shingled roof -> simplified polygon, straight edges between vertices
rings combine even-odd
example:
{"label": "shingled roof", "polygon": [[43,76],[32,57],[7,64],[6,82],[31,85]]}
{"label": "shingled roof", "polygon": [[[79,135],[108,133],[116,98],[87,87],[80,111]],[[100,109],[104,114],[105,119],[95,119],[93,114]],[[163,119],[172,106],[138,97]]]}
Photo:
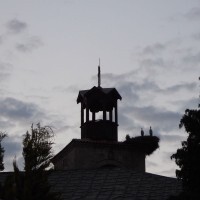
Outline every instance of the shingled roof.
{"label": "shingled roof", "polygon": [[110,96],[112,96],[112,98],[119,99],[121,100],[122,98],[118,92],[115,88],[106,88],[98,87],[94,86],[94,87],[88,90],[83,90],[79,91],[79,93],[77,99],[77,103],[78,103],[82,102],[85,97],[87,98],[92,96],[96,96],[98,94],[101,96],[106,96],[108,98]]}
{"label": "shingled roof", "polygon": [[61,193],[61,199],[64,200],[115,200],[165,200],[171,195],[178,194],[181,190],[181,184],[176,179],[148,173],[143,173],[132,170],[123,169],[121,168],[98,168],[100,169],[86,170],[69,170],[53,171],[49,178],[54,190]]}
{"label": "shingled roof", "polygon": [[[90,170],[68,170],[52,171],[49,177],[50,184],[52,185],[52,190],[61,193],[61,200],[166,200],[171,195],[178,194],[181,190],[181,183],[176,180],[178,179],[153,174],[144,172],[144,173],[133,170],[129,170],[120,168],[106,168],[102,168]],[[12,172],[4,172],[0,174],[0,182],[3,183],[6,177],[12,174]]]}

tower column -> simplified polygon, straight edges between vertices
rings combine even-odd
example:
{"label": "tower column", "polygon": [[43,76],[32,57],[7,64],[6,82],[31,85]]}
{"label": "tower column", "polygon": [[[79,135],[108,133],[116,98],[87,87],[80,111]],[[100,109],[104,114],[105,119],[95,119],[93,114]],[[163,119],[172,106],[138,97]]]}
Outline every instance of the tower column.
{"label": "tower column", "polygon": [[84,112],[83,103],[81,103],[81,125],[85,124],[84,123]]}
{"label": "tower column", "polygon": [[95,112],[92,112],[92,121],[95,121]]}
{"label": "tower column", "polygon": [[103,120],[106,120],[106,108],[104,104],[103,111]]}
{"label": "tower column", "polygon": [[109,111],[109,120],[112,121],[112,111],[113,110]]}
{"label": "tower column", "polygon": [[87,105],[86,110],[86,122],[89,122],[89,109]]}
{"label": "tower column", "polygon": [[115,123],[118,124],[118,111],[117,102],[116,100],[115,109]]}

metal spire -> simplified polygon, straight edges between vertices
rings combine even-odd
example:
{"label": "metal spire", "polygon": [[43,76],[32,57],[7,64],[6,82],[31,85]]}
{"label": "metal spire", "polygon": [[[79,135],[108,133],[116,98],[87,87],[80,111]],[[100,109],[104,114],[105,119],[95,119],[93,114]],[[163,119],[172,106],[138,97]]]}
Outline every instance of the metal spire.
{"label": "metal spire", "polygon": [[144,132],[142,128],[141,129],[141,136],[144,136]]}
{"label": "metal spire", "polygon": [[149,132],[150,136],[153,136],[153,132],[151,126],[150,127]]}
{"label": "metal spire", "polygon": [[99,61],[98,72],[98,87],[101,87],[101,77],[100,64],[100,59],[99,57]]}

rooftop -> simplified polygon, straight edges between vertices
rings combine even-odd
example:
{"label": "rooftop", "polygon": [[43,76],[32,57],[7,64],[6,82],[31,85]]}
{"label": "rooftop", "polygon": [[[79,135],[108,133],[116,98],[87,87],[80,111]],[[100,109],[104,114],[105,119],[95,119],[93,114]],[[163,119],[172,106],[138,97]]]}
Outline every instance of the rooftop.
{"label": "rooftop", "polygon": [[102,168],[90,170],[69,170],[53,171],[49,178],[52,185],[55,191],[59,191],[62,195],[61,196],[62,200],[67,200],[71,199],[76,200],[109,200],[113,199],[118,200],[165,200],[171,195],[179,193],[181,190],[181,184],[176,179],[148,173],[137,172],[137,171],[118,168],[111,168]]}

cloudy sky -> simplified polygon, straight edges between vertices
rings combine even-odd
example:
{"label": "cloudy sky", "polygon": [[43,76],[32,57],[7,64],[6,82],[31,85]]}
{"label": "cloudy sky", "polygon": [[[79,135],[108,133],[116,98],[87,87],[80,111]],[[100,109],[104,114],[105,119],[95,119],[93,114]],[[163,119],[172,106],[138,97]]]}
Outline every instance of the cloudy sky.
{"label": "cloudy sky", "polygon": [[159,149],[152,156],[148,157],[146,167],[148,172],[169,176],[175,176],[176,165],[170,160],[170,156],[180,146],[180,142],[186,138],[186,133],[178,128],[180,119],[186,108],[197,108],[199,91],[200,59],[200,0],[175,0],[171,1],[157,0],[51,0],[0,0],[0,130],[5,132],[10,136],[4,140],[6,171],[12,170],[12,161],[15,156],[22,167],[21,148],[22,135],[30,128],[31,124],[41,122],[42,125],[50,125],[54,127],[55,137],[54,154],[60,150],[74,138],[80,138],[80,105],[75,104],[79,89],[89,89],[97,84],[97,69],[99,57],[101,57],[102,87],[116,87],[123,99],[119,104],[119,140],[124,140],[126,134],[133,136],[139,135],[142,127],[147,135],[151,125],[155,135],[159,136],[161,140]]}

